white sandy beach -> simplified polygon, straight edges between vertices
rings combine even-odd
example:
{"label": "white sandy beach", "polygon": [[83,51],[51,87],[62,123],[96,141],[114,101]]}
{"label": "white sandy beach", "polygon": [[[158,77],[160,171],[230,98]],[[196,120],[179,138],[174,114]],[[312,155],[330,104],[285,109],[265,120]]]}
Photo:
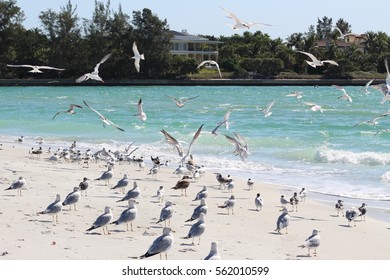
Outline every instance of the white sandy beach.
{"label": "white sandy beach", "polygon": [[[226,210],[217,208],[232,195],[226,190],[221,190],[211,167],[206,166],[206,175],[197,182],[193,181],[187,190],[187,197],[181,195],[180,190],[171,189],[180,178],[172,172],[178,167],[176,163],[161,167],[155,180],[148,173],[152,163],[147,160],[145,170],[141,170],[137,165],[116,163],[114,167],[114,178],[110,182],[110,188],[100,181],[91,181],[87,196],[82,196],[75,211],[65,206],[58,217],[58,223],[52,221],[52,216],[36,214],[54,201],[56,194],[60,194],[62,200],[86,177],[93,179],[97,178],[107,169],[104,162],[90,163],[88,167],[77,162],[69,163],[62,161],[54,163],[47,160],[50,154],[44,152],[40,158],[28,153],[32,146],[27,143],[3,143],[0,147],[0,183],[2,190],[0,196],[0,260],[120,260],[135,259],[145,253],[155,238],[161,234],[164,223],[156,224],[165,201],[168,199],[175,203],[175,212],[171,220],[171,227],[174,231],[174,243],[168,254],[169,260],[201,260],[209,253],[211,241],[218,241],[220,254],[223,260],[272,260],[305,259],[334,260],[390,260],[390,224],[374,219],[368,215],[365,222],[357,219],[356,226],[349,227],[346,218],[336,216],[334,205],[326,205],[312,200],[309,192],[305,202],[298,203],[298,212],[290,212],[291,221],[286,235],[284,229],[280,235],[274,231],[281,207],[279,200],[281,193],[290,198],[296,190],[255,182],[253,190],[248,190],[245,178],[235,178],[235,186],[233,193],[237,199],[233,214],[228,215]],[[101,228],[86,232],[98,216],[102,214],[105,206],[111,206],[115,221],[127,205],[127,202],[115,202],[124,196],[122,192],[110,189],[125,173],[129,174],[130,182],[126,192],[133,186],[133,180],[137,182],[141,189],[141,196],[138,200],[138,216],[133,223],[134,232],[126,231],[126,225],[109,225],[110,235],[104,235]],[[196,193],[207,185],[209,194],[207,198],[208,212],[206,216],[206,231],[201,237],[199,246],[197,237],[194,246],[191,239],[183,239],[194,222],[186,222],[199,202],[194,200]],[[317,256],[307,257],[307,249],[298,248],[314,229],[320,230],[321,244],[317,250]],[[26,177],[27,187],[22,190],[22,196],[18,196],[16,190],[4,190],[20,176]],[[254,200],[258,192],[266,203],[261,211],[255,211]],[[157,201],[156,191],[161,184],[166,190],[163,204]],[[142,154],[146,159],[159,155]],[[160,256],[156,255],[149,259],[158,260]],[[225,171],[219,170],[220,174],[227,175]],[[136,152],[137,157],[142,155]]]}

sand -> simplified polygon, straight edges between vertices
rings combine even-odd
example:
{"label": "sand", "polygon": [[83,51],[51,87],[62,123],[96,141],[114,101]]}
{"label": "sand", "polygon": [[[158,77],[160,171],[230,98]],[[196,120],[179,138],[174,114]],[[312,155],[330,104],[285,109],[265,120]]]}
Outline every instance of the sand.
{"label": "sand", "polygon": [[[356,226],[348,226],[348,221],[341,216],[337,218],[334,205],[324,204],[311,199],[309,188],[306,201],[298,203],[298,212],[291,212],[291,205],[287,205],[291,219],[287,235],[283,229],[279,235],[275,231],[277,218],[281,213],[280,196],[291,197],[296,189],[261,183],[256,181],[252,190],[247,189],[246,178],[232,178],[236,181],[233,193],[236,199],[234,214],[218,207],[224,203],[232,194],[226,189],[221,189],[213,172],[219,172],[226,177],[227,172],[223,170],[216,170],[211,166],[206,166],[206,174],[197,181],[193,180],[187,190],[187,196],[181,196],[181,192],[172,188],[180,178],[173,173],[178,164],[173,162],[168,166],[161,166],[155,178],[148,174],[152,164],[149,156],[159,156],[135,152],[136,157],[144,156],[146,165],[144,170],[133,164],[116,162],[114,166],[114,175],[108,186],[99,181],[91,181],[86,196],[81,197],[76,211],[66,206],[58,216],[58,222],[53,222],[52,216],[39,214],[55,199],[56,194],[60,194],[62,200],[86,177],[93,179],[98,178],[107,169],[106,162],[83,164],[79,162],[49,161],[50,154],[46,153],[48,145],[43,147],[44,153],[39,157],[29,153],[30,149],[38,147],[28,143],[19,144],[3,142],[0,147],[0,184],[2,189],[0,193],[0,260],[133,260],[145,253],[155,238],[161,235],[164,223],[156,224],[165,201],[170,199],[174,204],[175,211],[170,222],[174,238],[174,243],[168,253],[168,260],[202,260],[209,254],[211,242],[217,241],[222,260],[390,260],[390,224],[369,217],[369,210],[365,221],[356,220]],[[125,192],[131,188],[135,180],[141,190],[141,196],[137,201],[138,215],[133,224],[133,231],[127,231],[125,225],[108,225],[110,235],[104,235],[101,228],[90,231],[86,231],[104,210],[105,206],[111,207],[115,221],[127,206],[127,202],[116,202],[124,196],[121,190],[110,190],[125,173],[129,175],[130,183]],[[206,199],[208,207],[206,218],[206,229],[198,244],[198,237],[192,245],[192,239],[184,239],[194,222],[186,222],[200,201],[192,201],[203,186],[207,186],[209,195]],[[317,256],[307,256],[307,249],[298,247],[310,236],[313,229],[320,230],[321,243],[317,250]],[[27,185],[22,191],[22,196],[18,196],[16,190],[4,190],[20,176],[26,177]],[[260,192],[265,204],[261,211],[255,211],[254,198]],[[163,202],[159,202],[156,196],[157,190],[161,184],[166,190]],[[148,259],[159,260],[159,254]]]}

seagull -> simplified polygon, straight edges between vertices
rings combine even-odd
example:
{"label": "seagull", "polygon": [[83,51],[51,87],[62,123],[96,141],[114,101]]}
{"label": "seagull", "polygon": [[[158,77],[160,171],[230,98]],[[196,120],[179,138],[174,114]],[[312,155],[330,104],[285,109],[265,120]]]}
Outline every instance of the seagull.
{"label": "seagull", "polygon": [[147,117],[144,111],[143,110],[142,103],[142,99],[139,99],[139,101],[137,105],[137,114],[132,115],[135,116],[139,118],[140,118],[141,121],[146,121]]}
{"label": "seagull", "polygon": [[280,200],[280,204],[281,202],[282,207],[285,207],[288,203],[289,205],[289,201],[283,196],[285,195],[281,195]]}
{"label": "seagull", "polygon": [[195,237],[199,237],[198,245],[200,245],[200,239],[201,235],[205,232],[206,226],[205,219],[205,215],[204,213],[200,213],[198,220],[195,224],[192,225],[187,235],[183,238],[186,239],[192,238],[192,244],[194,244],[194,241]]}
{"label": "seagull", "polygon": [[216,136],[218,135],[217,130],[228,121],[226,120],[222,121],[224,122],[219,122],[217,126],[211,131],[211,134]]}
{"label": "seagull", "polygon": [[[225,113],[224,117],[224,121],[221,123],[224,123],[226,130],[228,130],[230,126],[229,120],[231,112],[233,111],[233,108],[231,108]],[[218,124],[220,124],[219,122]]]}
{"label": "seagull", "polygon": [[237,133],[234,132],[235,136],[236,137],[227,136],[229,135],[224,135],[228,141],[232,143],[235,147],[235,149],[232,154],[239,155],[242,160],[245,161],[246,161],[249,154],[248,147],[247,143],[244,137],[243,137]]}
{"label": "seagull", "polygon": [[45,66],[27,65],[28,64],[20,65],[11,65],[7,64],[8,67],[24,67],[31,68],[33,69],[27,72],[36,73],[45,73],[39,70],[41,69],[46,70],[53,70],[62,71],[66,69],[57,68],[49,66]]}
{"label": "seagull", "polygon": [[290,198],[290,203],[292,206],[292,211],[294,211],[294,206],[295,208],[295,212],[298,212],[297,206],[299,202],[298,196],[297,192],[294,192],[293,197]]}
{"label": "seagull", "polygon": [[19,196],[23,195],[21,194],[22,188],[26,186],[26,179],[24,177],[20,176],[18,180],[14,181],[7,189],[4,190],[17,190],[17,192],[18,196]]}
{"label": "seagull", "polygon": [[374,135],[375,137],[377,134],[381,134],[386,132],[390,132],[390,129],[385,129],[377,131]]}
{"label": "seagull", "polygon": [[110,223],[112,224],[119,225],[125,223],[126,225],[126,230],[129,231],[128,225],[130,222],[131,231],[133,231],[132,222],[136,218],[138,213],[136,205],[136,201],[132,199],[129,199],[128,204],[128,208],[127,208],[121,213],[119,218],[115,221]]}
{"label": "seagull", "polygon": [[236,30],[237,29],[242,29],[244,28],[249,29],[253,26],[272,26],[272,25],[264,23],[253,23],[239,19],[235,14],[221,7],[222,10],[228,14],[228,18],[230,18],[234,20],[234,25],[232,25],[232,28]]}
{"label": "seagull", "polygon": [[79,184],[79,186],[82,194],[83,191],[85,191],[85,197],[87,194],[87,189],[89,185],[87,181],[89,180],[86,176],[85,178],[84,176],[83,181],[82,180]]}
{"label": "seagull", "polygon": [[63,206],[69,205],[71,210],[72,206],[73,204],[74,206],[74,210],[76,210],[76,203],[79,201],[80,197],[80,189],[78,186],[74,187],[72,192],[67,195],[65,199],[62,203],[62,207]]}
{"label": "seagull", "polygon": [[137,47],[136,42],[133,42],[132,51],[133,49],[134,56],[130,58],[133,59],[134,59],[134,64],[137,71],[138,72],[140,72],[140,61],[141,59],[144,60],[144,54],[140,54]]}
{"label": "seagull", "polygon": [[337,217],[339,217],[339,213],[341,212],[343,217],[344,217],[344,211],[343,213],[344,208],[343,201],[339,199],[335,205],[335,208],[337,212]]}
{"label": "seagull", "polygon": [[195,199],[192,200],[194,201],[201,200],[203,198],[207,198],[208,194],[207,186],[203,186],[202,190],[197,193]]}
{"label": "seagull", "polygon": [[161,202],[162,202],[164,197],[165,191],[164,187],[162,186],[161,185],[157,191],[157,195],[156,195],[160,203]]}
{"label": "seagull", "polygon": [[358,209],[360,213],[361,214],[357,215],[361,217],[362,218],[360,219],[365,221],[365,217],[367,210],[366,206],[368,206],[364,203],[362,203],[362,204]]}
{"label": "seagull", "polygon": [[109,184],[109,180],[112,179],[113,175],[113,171],[112,169],[113,169],[112,165],[108,165],[108,170],[104,172],[103,172],[101,176],[95,179],[96,182],[96,180],[101,181],[105,181],[107,185]]}
{"label": "seagull", "polygon": [[274,100],[269,104],[268,104],[266,108],[263,109],[263,108],[256,107],[257,109],[263,113],[265,118],[266,118],[272,115],[272,112],[270,111],[275,102],[275,100]]}
{"label": "seagull", "polygon": [[196,96],[188,98],[178,98],[171,96],[166,95],[166,97],[167,97],[173,100],[174,101],[175,101],[176,106],[180,108],[184,106],[186,102],[187,102],[196,98],[200,96]]}
{"label": "seagull", "polygon": [[289,225],[290,221],[290,217],[288,213],[288,209],[285,207],[282,208],[284,209],[280,210],[283,212],[278,218],[276,223],[277,227],[275,230],[276,231],[279,233],[284,227],[286,230],[286,234],[288,233],[287,229]]}
{"label": "seagull", "polygon": [[354,207],[353,208],[346,210],[345,215],[345,216],[348,221],[348,226],[350,226],[350,222],[352,221],[354,222],[354,226],[356,226],[355,220],[358,216],[358,213]]}
{"label": "seagull", "polygon": [[174,206],[175,204],[168,200],[168,201],[165,202],[165,206],[161,209],[160,214],[159,220],[156,222],[157,224],[164,221],[165,227],[168,220],[169,227],[170,225],[170,219],[172,218],[174,211]]}
{"label": "seagull", "polygon": [[165,252],[166,259],[167,261],[167,252],[171,247],[174,242],[174,240],[171,229],[167,227],[163,229],[163,234],[153,241],[152,245],[149,248],[146,253],[140,256],[140,259],[148,258],[157,254],[160,254],[160,260],[161,258],[161,254]]}
{"label": "seagull", "polygon": [[260,193],[257,193],[255,200],[255,204],[256,208],[257,211],[261,211],[263,206],[264,205],[263,200],[260,196]]}
{"label": "seagull", "polygon": [[302,202],[304,202],[306,198],[307,194],[307,192],[305,188],[303,187],[299,193],[299,195],[301,199]]}
{"label": "seagull", "polygon": [[386,84],[380,84],[378,85],[372,85],[371,87],[375,89],[380,91],[383,95],[383,100],[382,98],[381,104],[386,103],[384,102],[389,101],[390,103],[390,85]]}
{"label": "seagull", "polygon": [[190,179],[190,177],[186,175],[184,175],[176,184],[172,189],[179,189],[181,190],[181,194],[183,197],[183,193],[184,191],[184,195],[187,196],[186,191],[186,190],[189,186],[191,182]]}
{"label": "seagull", "polygon": [[62,204],[61,202],[60,195],[56,193],[56,197],[54,202],[48,205],[46,209],[43,211],[37,213],[40,214],[47,214],[52,215],[53,219],[53,223],[55,219],[55,221],[58,222],[58,213],[61,212],[62,208]]}
{"label": "seagull", "polygon": [[341,91],[342,91],[343,94],[337,98],[340,99],[345,100],[352,103],[352,99],[351,96],[347,94],[346,90],[342,87],[337,85],[332,85],[332,87],[333,87]]}
{"label": "seagull", "polygon": [[206,204],[206,200],[207,199],[203,198],[200,200],[200,204],[196,207],[195,207],[191,216],[188,220],[184,221],[187,222],[189,222],[195,220],[199,218],[201,213],[207,214],[208,210],[208,208]]}
{"label": "seagull", "polygon": [[205,260],[221,260],[221,257],[218,251],[218,242],[214,241],[212,243],[211,241],[211,246],[209,254],[203,259]]}
{"label": "seagull", "polygon": [[310,250],[313,249],[314,249],[314,256],[318,255],[317,254],[316,250],[318,246],[319,248],[320,243],[320,239],[319,232],[316,228],[312,231],[312,235],[308,237],[302,245],[301,245],[297,247],[304,248],[308,248],[308,256],[312,256],[310,254]]}
{"label": "seagull", "polygon": [[76,83],[80,83],[82,82],[90,79],[102,82],[105,83],[99,75],[99,68],[100,64],[104,63],[111,55],[111,54],[112,53],[108,54],[97,64],[96,65],[93,72],[85,74],[76,79]]}
{"label": "seagull", "polygon": [[55,114],[52,119],[54,120],[55,117],[60,114],[64,113],[71,114],[75,114],[76,112],[74,111],[74,107],[80,108],[84,108],[82,106],[75,104],[70,104],[70,105],[69,109],[64,111],[60,111]]}
{"label": "seagull", "polygon": [[362,121],[354,125],[354,127],[362,124],[366,124],[376,126],[378,124],[378,120],[389,115],[390,115],[390,111],[387,111],[382,114],[375,117],[371,119],[366,121]]}
{"label": "seagull", "polygon": [[304,104],[310,107],[310,110],[314,111],[318,111],[323,112],[323,110],[321,106],[315,103],[309,102],[304,102]]}
{"label": "seagull", "polygon": [[108,127],[108,125],[112,125],[113,126],[119,130],[124,132],[124,130],[118,126],[101,114],[96,110],[89,106],[86,102],[87,101],[83,101],[84,104],[98,115],[100,120],[104,123],[103,124],[104,128],[107,124]]}
{"label": "seagull", "polygon": [[86,230],[87,231],[89,231],[102,227],[103,233],[104,235],[105,233],[105,229],[107,232],[107,234],[111,234],[110,233],[107,227],[110,222],[113,218],[113,215],[110,207],[106,206],[104,210],[104,213],[99,216],[92,225],[91,227]]}
{"label": "seagull", "polygon": [[204,60],[204,61],[200,63],[197,67],[197,69],[201,68],[202,66],[207,65],[204,67],[208,68],[207,67],[215,66],[217,69],[221,80],[222,78],[222,76],[219,65],[216,61],[212,60]]}
{"label": "seagull", "polygon": [[121,199],[116,202],[118,202],[127,201],[125,200],[133,199],[137,199],[140,195],[140,189],[136,181],[134,181],[133,186],[133,188],[127,192],[125,196]]}
{"label": "seagull", "polygon": [[125,188],[126,188],[129,182],[128,175],[126,174],[124,174],[122,179],[120,179],[117,183],[112,189],[122,189],[123,194],[125,192]]}
{"label": "seagull", "polygon": [[309,58],[313,61],[309,61],[305,60],[311,67],[316,68],[318,66],[324,66],[324,63],[328,63],[334,65],[339,66],[338,63],[332,60],[325,60],[321,61],[316,58],[315,56],[310,53],[301,51],[296,51],[299,53],[305,54],[305,55],[309,56]]}
{"label": "seagull", "polygon": [[294,97],[298,99],[300,99],[304,96],[303,95],[302,96],[303,92],[295,92],[291,93],[284,96],[290,97]]}
{"label": "seagull", "polygon": [[247,185],[249,190],[252,190],[254,185],[254,182],[250,177],[247,181]]}
{"label": "seagull", "polygon": [[233,207],[234,209],[235,203],[235,199],[234,195],[231,195],[229,199],[225,201],[223,205],[219,205],[218,208],[224,208],[228,210],[228,216],[230,213],[230,209],[232,210],[232,214],[234,214]]}

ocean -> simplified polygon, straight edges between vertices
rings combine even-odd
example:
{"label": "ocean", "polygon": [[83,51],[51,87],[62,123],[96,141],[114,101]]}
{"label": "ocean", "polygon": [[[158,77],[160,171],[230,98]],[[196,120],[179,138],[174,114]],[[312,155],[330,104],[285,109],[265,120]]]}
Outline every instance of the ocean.
{"label": "ocean", "polygon": [[[24,145],[34,146],[36,137],[45,137],[44,148],[69,147],[75,140],[79,149],[97,150],[103,147],[113,150],[122,150],[131,143],[138,148],[134,155],[146,157],[155,156],[171,161],[172,166],[178,165],[180,158],[175,150],[166,142],[161,130],[163,129],[181,142],[185,153],[196,130],[203,124],[202,133],[192,148],[192,153],[198,163],[206,168],[246,179],[279,185],[298,191],[303,187],[307,189],[309,197],[329,204],[331,215],[337,199],[343,199],[347,206],[360,206],[364,201],[368,206],[368,215],[390,222],[390,132],[386,131],[390,126],[390,116],[378,117],[376,126],[365,122],[390,110],[390,102],[382,103],[383,94],[373,88],[368,95],[360,86],[345,86],[345,90],[352,98],[352,102],[337,98],[343,93],[333,86],[276,86],[268,87],[246,86],[89,86],[73,87],[47,86],[43,87],[0,87],[0,133],[3,142],[11,142],[23,135],[26,140]],[[223,134],[233,136],[236,132],[246,139],[250,153],[246,162],[233,154],[234,147]],[[121,131],[111,126],[104,127],[96,114],[83,104],[82,100],[126,131]],[[229,130],[222,126],[218,130],[219,135],[215,136],[211,132],[231,108]],[[180,108],[169,97],[197,97]],[[76,115],[60,114],[52,119],[57,112],[67,110],[71,103],[81,105],[83,109],[75,108]],[[148,120],[143,122],[135,116],[140,98]],[[324,112],[312,111],[304,102],[312,102],[321,106]],[[273,101],[275,101],[268,118],[258,109],[267,107]],[[285,96],[293,92],[302,92],[302,98]]]}

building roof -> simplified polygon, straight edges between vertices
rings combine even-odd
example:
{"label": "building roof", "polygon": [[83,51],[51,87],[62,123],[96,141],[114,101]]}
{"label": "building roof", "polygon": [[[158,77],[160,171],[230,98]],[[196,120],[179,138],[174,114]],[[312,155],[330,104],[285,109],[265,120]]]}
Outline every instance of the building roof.
{"label": "building roof", "polygon": [[212,41],[207,38],[195,35],[188,34],[184,29],[182,32],[174,31],[171,30],[171,33],[173,36],[174,37],[170,40],[173,41],[193,42],[198,43],[203,43],[216,44],[221,43],[223,42],[217,41]]}

